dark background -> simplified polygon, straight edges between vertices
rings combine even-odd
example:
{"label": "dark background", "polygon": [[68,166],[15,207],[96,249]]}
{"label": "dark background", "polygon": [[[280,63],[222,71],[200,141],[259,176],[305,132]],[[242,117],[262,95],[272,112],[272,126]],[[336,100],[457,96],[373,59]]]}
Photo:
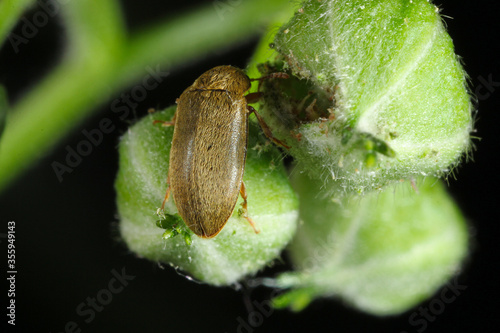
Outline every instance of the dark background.
{"label": "dark background", "polygon": [[[63,332],[67,322],[74,321],[85,332],[238,332],[239,318],[247,322],[248,312],[245,304],[254,300],[263,301],[268,299],[270,290],[258,289],[240,291],[230,288],[217,288],[190,282],[169,267],[163,268],[154,263],[134,257],[117,239],[115,196],[113,184],[117,168],[117,145],[119,137],[136,118],[131,116],[124,122],[111,112],[107,102],[103,107],[0,195],[0,233],[7,233],[7,221],[16,221],[16,259],[18,270],[16,285],[16,329],[21,332]],[[444,312],[428,323],[425,332],[493,332],[499,329],[499,246],[499,162],[499,86],[489,91],[482,80],[500,82],[498,49],[499,33],[498,4],[494,1],[446,1],[437,2],[443,9],[449,31],[454,41],[457,54],[462,56],[474,90],[479,89],[477,136],[474,160],[460,167],[454,179],[449,179],[449,190],[467,217],[473,239],[470,257],[457,281],[467,288],[451,303],[446,305]],[[353,310],[334,300],[319,300],[297,315],[288,311],[274,311],[254,332],[415,332],[423,326],[411,326],[409,318],[418,307],[396,317],[378,318]],[[64,48],[64,29],[56,17],[16,54],[8,42],[0,50],[0,82],[8,88],[9,95],[14,102],[58,63]],[[220,64],[230,64],[244,68],[258,39],[257,35],[233,49],[219,52],[172,72],[158,88],[148,93],[148,98],[136,108],[136,117],[145,115],[149,107],[162,108],[172,104],[184,89],[203,71]],[[109,117],[118,128],[105,136],[103,142],[70,174],[65,174],[63,183],[58,181],[51,167],[51,161],[64,161],[66,144],[74,147],[83,138],[81,130],[98,128],[98,121],[105,117]],[[131,30],[190,8],[196,2],[168,4],[160,0],[122,1],[128,24]],[[135,276],[89,324],[75,312],[78,305],[107,287],[114,270],[121,272],[123,267],[128,275]],[[286,264],[278,264],[264,274],[270,276],[288,268]],[[6,259],[2,256],[0,269],[4,272]],[[419,306],[427,307],[432,303],[428,300]],[[1,238],[2,253],[7,243]],[[36,8],[24,16],[31,18]],[[7,289],[6,284],[0,292],[4,296]],[[240,332],[253,332],[240,326]],[[6,322],[3,309],[1,321]]]}

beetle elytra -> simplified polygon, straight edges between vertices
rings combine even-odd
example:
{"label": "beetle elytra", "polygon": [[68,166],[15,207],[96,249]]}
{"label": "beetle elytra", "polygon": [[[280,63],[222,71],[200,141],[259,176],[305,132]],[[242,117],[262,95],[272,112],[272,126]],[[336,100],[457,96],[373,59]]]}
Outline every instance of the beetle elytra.
{"label": "beetle elytra", "polygon": [[[260,93],[244,95],[250,88],[251,81],[243,71],[231,66],[219,66],[209,70],[203,74],[189,87],[181,95],[177,100],[177,110],[172,120],[168,122],[155,121],[167,126],[175,125],[170,155],[170,160],[167,180],[168,188],[161,208],[162,211],[171,191],[180,216],[188,227],[197,235],[204,238],[212,238],[220,232],[232,214],[240,193],[244,200],[242,204],[243,214],[257,233],[259,232],[247,212],[247,196],[243,178],[247,150],[248,128],[248,116],[253,112],[266,135],[274,142],[288,148],[284,143],[273,137],[270,130],[258,113],[247,103]],[[274,77],[285,78],[286,74],[278,73]]]}

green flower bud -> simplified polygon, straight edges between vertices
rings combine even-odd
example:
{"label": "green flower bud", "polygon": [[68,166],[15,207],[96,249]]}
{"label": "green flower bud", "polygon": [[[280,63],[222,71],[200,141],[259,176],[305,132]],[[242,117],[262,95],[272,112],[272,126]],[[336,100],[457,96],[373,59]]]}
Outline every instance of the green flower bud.
{"label": "green flower bud", "polygon": [[290,292],[278,297],[273,304],[278,307],[290,306],[293,310],[300,310],[315,298],[335,296],[363,311],[377,315],[389,315],[404,312],[430,296],[452,276],[457,273],[461,263],[467,254],[468,242],[467,228],[460,212],[439,181],[431,178],[421,179],[416,186],[406,182],[387,187],[382,192],[372,192],[362,196],[356,195],[339,197],[318,197],[317,190],[320,185],[319,181],[312,181],[302,173],[297,173],[292,181],[300,197],[300,217],[303,222],[289,248],[291,257],[297,271],[279,276],[276,285],[283,288],[293,288]]}
{"label": "green flower bud", "polygon": [[[120,228],[121,236],[131,250],[142,257],[172,265],[204,282],[215,285],[228,285],[249,274],[253,274],[277,257],[292,237],[296,229],[296,222],[298,214],[298,203],[281,162],[281,154],[271,145],[266,145],[265,140],[254,126],[250,126],[249,146],[244,177],[248,196],[248,213],[260,230],[259,234],[255,233],[248,221],[240,216],[237,208],[223,229],[216,237],[209,239],[200,238],[191,232],[178,217],[173,197],[167,202],[164,213],[156,214],[165,194],[171,142],[174,128],[153,125],[153,120],[170,120],[175,112],[175,106],[148,116],[130,128],[121,140],[119,149],[120,155],[119,173],[116,180],[117,202],[120,219]],[[237,206],[243,201],[240,197]]]}
{"label": "green flower bud", "polygon": [[260,66],[263,73],[285,70],[294,76],[288,80],[272,80],[263,84],[265,92],[264,117],[272,127],[274,135],[292,145],[290,153],[311,177],[336,180],[342,184],[343,189],[361,192],[367,189],[379,188],[391,182],[423,175],[440,176],[449,172],[470,149],[470,133],[473,128],[471,103],[466,84],[466,76],[454,52],[453,44],[444,27],[438,8],[426,0],[355,1],[312,0],[306,2],[290,21],[282,27],[275,37],[274,48],[280,55],[279,60]]}

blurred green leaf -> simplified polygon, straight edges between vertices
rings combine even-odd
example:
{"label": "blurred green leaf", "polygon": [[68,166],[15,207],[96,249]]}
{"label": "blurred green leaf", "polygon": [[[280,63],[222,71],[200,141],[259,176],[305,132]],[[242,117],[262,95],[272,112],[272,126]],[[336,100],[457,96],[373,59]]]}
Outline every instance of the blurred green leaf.
{"label": "blurred green leaf", "polygon": [[2,46],[11,29],[12,29],[25,9],[36,2],[33,0],[2,0],[0,3],[0,46]]}
{"label": "blurred green leaf", "polygon": [[121,57],[126,41],[126,31],[122,16],[121,9],[117,1],[111,0],[103,0],[99,1],[71,1],[62,7],[70,42],[70,50],[72,58],[81,61],[88,63],[90,58],[90,64],[96,66],[100,66],[101,60],[106,66],[109,62],[108,58],[116,59]]}

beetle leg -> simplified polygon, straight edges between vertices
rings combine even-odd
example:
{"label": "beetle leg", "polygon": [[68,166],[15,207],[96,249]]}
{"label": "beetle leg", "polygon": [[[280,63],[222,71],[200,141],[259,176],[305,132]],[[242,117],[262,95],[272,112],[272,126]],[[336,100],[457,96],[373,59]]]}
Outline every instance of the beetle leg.
{"label": "beetle leg", "polygon": [[255,233],[259,233],[260,231],[256,226],[254,221],[248,216],[247,201],[247,195],[246,188],[243,181],[242,181],[240,189],[240,193],[244,201],[241,204],[243,212],[242,216],[249,222],[253,229],[254,229]]}
{"label": "beetle leg", "polygon": [[168,201],[170,195],[170,191],[169,182],[170,174],[168,174],[167,179],[167,188],[166,192],[161,208],[162,212],[164,209],[164,208],[166,201]]}
{"label": "beetle leg", "polygon": [[282,79],[288,79],[289,77],[290,76],[286,73],[282,72],[276,72],[259,78],[251,79],[249,80],[252,81],[259,81],[258,87],[258,91],[260,91],[261,85],[264,80],[269,79],[275,78]]}
{"label": "beetle leg", "polygon": [[176,116],[176,112],[173,117],[170,121],[154,120],[153,122],[153,126],[154,125],[158,123],[160,123],[165,127],[170,126],[174,126],[175,124]]}
{"label": "beetle leg", "polygon": [[263,93],[257,92],[252,92],[254,93],[250,93],[245,96],[247,103],[252,104],[252,103],[256,103],[263,95]]}
{"label": "beetle leg", "polygon": [[291,148],[288,146],[282,141],[274,137],[270,129],[263,119],[262,118],[256,111],[253,107],[247,105],[250,114],[253,112],[256,116],[259,123],[264,132],[265,135],[271,140],[278,145],[282,146],[287,149]]}

